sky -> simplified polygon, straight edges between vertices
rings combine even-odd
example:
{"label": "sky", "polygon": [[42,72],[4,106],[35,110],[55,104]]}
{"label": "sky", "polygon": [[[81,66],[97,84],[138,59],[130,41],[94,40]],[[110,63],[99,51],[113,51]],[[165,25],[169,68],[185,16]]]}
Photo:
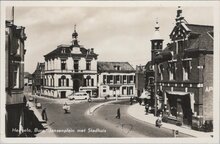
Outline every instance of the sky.
{"label": "sky", "polygon": [[[52,51],[60,44],[70,44],[72,38],[72,34],[74,30],[74,25],[77,24],[76,29],[79,35],[78,38],[79,44],[84,46],[86,48],[94,48],[94,50],[98,55],[98,61],[127,61],[135,68],[136,65],[144,65],[151,59],[151,48],[150,41],[153,36],[156,19],[158,19],[160,27],[160,33],[164,41],[163,45],[164,49],[169,41],[169,35],[175,25],[175,20],[177,7],[108,7],[33,7],[21,7],[17,6],[15,9],[15,24],[19,26],[24,26],[27,37],[25,44],[26,53],[25,58],[25,71],[28,72],[33,73],[36,68],[38,62],[44,62],[44,55]],[[209,7],[182,7],[184,16],[188,23],[194,24],[213,25],[213,9]],[[6,19],[11,19],[11,7],[6,8]]]}

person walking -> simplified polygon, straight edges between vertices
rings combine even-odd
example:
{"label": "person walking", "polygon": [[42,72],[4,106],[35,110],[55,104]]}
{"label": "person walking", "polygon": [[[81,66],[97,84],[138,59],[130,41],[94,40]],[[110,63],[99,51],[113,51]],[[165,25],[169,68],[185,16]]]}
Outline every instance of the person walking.
{"label": "person walking", "polygon": [[139,99],[139,103],[141,106],[142,102],[142,99],[140,97]]}
{"label": "person walking", "polygon": [[145,106],[145,110],[147,116],[149,108],[148,104],[147,103]]}
{"label": "person walking", "polygon": [[130,97],[130,105],[134,104],[133,103],[133,99],[134,98]]}
{"label": "person walking", "polygon": [[25,95],[24,94],[23,101],[26,107],[27,100]]}
{"label": "person walking", "polygon": [[120,113],[120,107],[119,109],[118,107],[117,112],[116,118],[120,119],[121,114]]}
{"label": "person walking", "polygon": [[42,114],[42,119],[46,121],[48,120],[46,110],[46,109],[45,107],[42,111],[41,116]]}

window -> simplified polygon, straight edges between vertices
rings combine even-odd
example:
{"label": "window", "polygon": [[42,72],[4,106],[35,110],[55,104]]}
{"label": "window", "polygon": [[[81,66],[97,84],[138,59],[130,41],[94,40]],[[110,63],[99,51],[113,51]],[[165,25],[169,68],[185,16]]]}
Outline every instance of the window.
{"label": "window", "polygon": [[104,94],[106,91],[106,89],[103,89]]}
{"label": "window", "polygon": [[123,83],[126,83],[127,77],[126,75],[123,75]]}
{"label": "window", "polygon": [[91,61],[88,61],[87,59],[86,64],[86,70],[91,70]]}
{"label": "window", "polygon": [[74,60],[74,68],[75,72],[78,72],[79,68],[79,60]]}
{"label": "window", "polygon": [[169,64],[169,79],[171,80],[175,80],[176,74],[176,69],[175,71],[176,67],[176,63],[172,62],[170,63]]}
{"label": "window", "polygon": [[107,78],[107,83],[113,82],[113,76],[112,75],[108,75]]}
{"label": "window", "polygon": [[178,41],[178,47],[177,45],[178,48],[176,54],[177,52],[177,54],[182,52],[183,50],[183,41]]}
{"label": "window", "polygon": [[65,53],[66,52],[64,47],[61,51],[61,53]]}
{"label": "window", "polygon": [[118,74],[116,77],[116,83],[120,83],[120,76]]}
{"label": "window", "polygon": [[158,70],[161,80],[163,80],[163,65],[159,64],[161,65],[158,65]]}
{"label": "window", "polygon": [[182,62],[183,66],[183,80],[189,80],[189,77],[191,65],[191,61],[187,60]]}
{"label": "window", "polygon": [[66,85],[68,88],[69,84],[69,79],[67,77],[66,81]]}
{"label": "window", "polygon": [[14,64],[13,78],[13,88],[19,88],[19,75],[20,71],[19,66],[17,63],[15,66]]}
{"label": "window", "polygon": [[66,70],[66,60],[61,60],[61,70]]}
{"label": "window", "polygon": [[106,75],[103,75],[103,84],[107,83],[106,82]]}
{"label": "window", "polygon": [[114,69],[117,70],[121,70],[121,67],[119,66],[114,66]]}
{"label": "window", "polygon": [[91,86],[94,86],[94,79],[91,79]]}
{"label": "window", "polygon": [[69,86],[69,79],[65,79],[67,78],[64,76],[62,76],[58,81],[59,86]]}

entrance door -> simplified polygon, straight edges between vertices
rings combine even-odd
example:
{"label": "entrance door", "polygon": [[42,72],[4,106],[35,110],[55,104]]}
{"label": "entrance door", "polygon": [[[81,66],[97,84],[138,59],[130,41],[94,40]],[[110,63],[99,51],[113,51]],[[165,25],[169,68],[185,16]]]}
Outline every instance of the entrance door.
{"label": "entrance door", "polygon": [[61,98],[66,98],[66,91],[61,91]]}
{"label": "entrance door", "polygon": [[73,89],[75,92],[79,92],[80,82],[78,79],[75,79],[73,82]]}
{"label": "entrance door", "polygon": [[183,114],[183,124],[187,125],[191,125],[192,121],[192,111],[190,101],[190,95],[184,95],[186,96],[182,96],[181,99],[181,103]]}

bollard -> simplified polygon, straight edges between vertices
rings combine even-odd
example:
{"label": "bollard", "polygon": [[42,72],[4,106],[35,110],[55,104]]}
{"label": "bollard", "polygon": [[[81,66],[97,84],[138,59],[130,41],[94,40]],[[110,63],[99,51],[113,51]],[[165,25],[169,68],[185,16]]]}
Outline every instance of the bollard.
{"label": "bollard", "polygon": [[173,130],[173,137],[177,137],[179,135],[179,131],[177,130]]}
{"label": "bollard", "polygon": [[173,132],[173,137],[176,137],[176,133],[174,129]]}

